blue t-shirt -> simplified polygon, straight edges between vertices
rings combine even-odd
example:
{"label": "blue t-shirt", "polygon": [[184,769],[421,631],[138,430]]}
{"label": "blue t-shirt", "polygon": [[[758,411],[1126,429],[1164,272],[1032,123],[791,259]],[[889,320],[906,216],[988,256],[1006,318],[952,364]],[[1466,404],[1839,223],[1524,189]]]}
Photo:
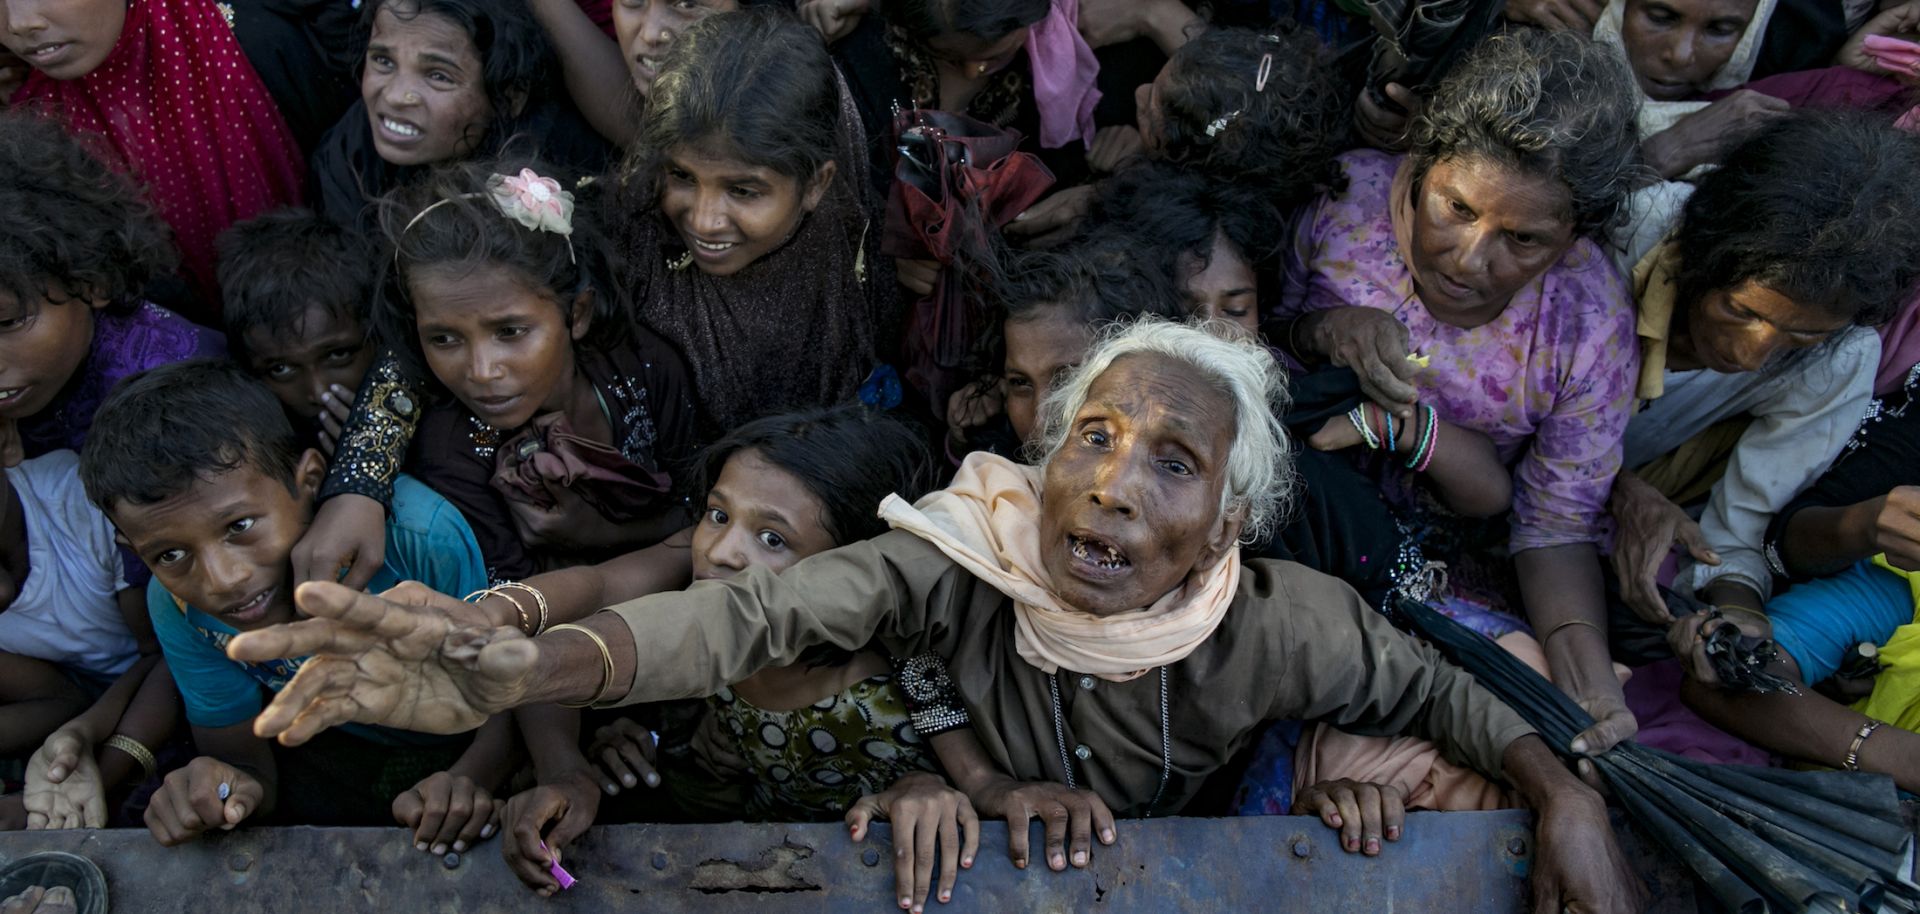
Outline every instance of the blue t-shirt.
{"label": "blue t-shirt", "polygon": [[[264,708],[263,688],[277,692],[295,675],[305,658],[251,663],[236,662],[225,655],[226,645],[237,630],[175,598],[155,576],[147,587],[148,609],[163,653],[184,701],[189,722],[196,727],[221,728],[248,722]],[[405,475],[397,477],[387,524],[385,565],[370,582],[368,592],[377,593],[410,579],[437,591],[459,597],[488,586],[484,562],[475,536],[460,512],[427,486]],[[371,727],[348,725],[342,729],[387,745],[438,742],[441,738]]]}

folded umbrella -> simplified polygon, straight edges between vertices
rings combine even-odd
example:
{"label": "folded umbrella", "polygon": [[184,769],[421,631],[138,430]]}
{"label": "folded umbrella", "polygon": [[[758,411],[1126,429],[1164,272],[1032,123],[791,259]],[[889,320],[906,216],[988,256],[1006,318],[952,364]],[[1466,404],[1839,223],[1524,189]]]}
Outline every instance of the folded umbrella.
{"label": "folded umbrella", "polygon": [[[1793,771],[1737,765],[1709,765],[1626,741],[1602,753],[1587,756],[1630,817],[1655,841],[1691,870],[1709,893],[1727,909],[1740,912],[1920,910],[1920,891],[1903,879],[1913,838],[1903,825],[1891,777],[1866,773]],[[1386,612],[1395,622],[1429,641],[1532,724],[1556,753],[1572,761],[1571,742],[1594,721],[1572,698],[1496,644],[1418,601],[1399,599]]]}

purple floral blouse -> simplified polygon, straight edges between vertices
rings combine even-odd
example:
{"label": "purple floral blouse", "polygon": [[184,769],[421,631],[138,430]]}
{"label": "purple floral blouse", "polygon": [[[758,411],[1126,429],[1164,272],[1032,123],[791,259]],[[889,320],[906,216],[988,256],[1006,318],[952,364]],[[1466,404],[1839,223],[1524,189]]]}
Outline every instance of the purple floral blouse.
{"label": "purple floral blouse", "polygon": [[198,325],[163,307],[142,301],[129,313],[96,312],[93,343],[85,360],[60,395],[41,412],[20,422],[20,431],[28,458],[57,449],[81,450],[96,409],[122,379],[145,369],[197,357],[221,357],[227,354],[224,335]]}
{"label": "purple floral blouse", "polygon": [[1605,502],[1622,459],[1622,440],[1631,411],[1638,360],[1631,297],[1625,280],[1597,245],[1583,238],[1542,277],[1520,290],[1495,321],[1466,330],[1436,320],[1414,294],[1410,270],[1398,249],[1391,217],[1391,184],[1403,158],[1372,151],[1354,151],[1339,157],[1350,183],[1345,193],[1323,197],[1301,216],[1287,260],[1287,283],[1278,314],[1283,318],[1347,305],[1389,310],[1408,328],[1412,349],[1431,358],[1413,382],[1445,421],[1487,434],[1514,475],[1511,551],[1581,543],[1604,544]]}

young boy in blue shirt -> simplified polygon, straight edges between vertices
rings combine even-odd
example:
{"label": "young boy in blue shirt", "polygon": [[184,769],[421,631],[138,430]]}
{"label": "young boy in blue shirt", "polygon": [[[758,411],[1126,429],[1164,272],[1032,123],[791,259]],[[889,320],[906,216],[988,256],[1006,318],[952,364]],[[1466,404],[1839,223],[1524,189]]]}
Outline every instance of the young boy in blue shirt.
{"label": "young boy in blue shirt", "polygon": [[[326,462],[316,450],[302,447],[273,393],[235,364],[199,359],[156,368],[127,379],[101,407],[81,460],[81,478],[89,496],[153,572],[147,602],[156,635],[182,696],[199,756],[169,776],[149,804],[145,820],[155,837],[167,846],[274,811],[300,808],[295,821],[366,824],[367,792],[385,790],[395,817],[416,830],[416,846],[441,852],[482,838],[494,807],[490,792],[509,771],[513,735],[505,716],[479,730],[465,751],[436,737],[369,727],[312,752],[280,752],[252,732],[252,720],[264,705],[262,689],[279,690],[293,677],[301,662],[240,663],[225,656],[225,644],[236,633],[295,620],[290,552],[311,521]],[[478,545],[460,513],[426,486],[402,477],[388,519],[386,566],[369,587],[378,592],[409,578],[456,597],[487,586]],[[412,787],[394,798],[394,777],[407,770]],[[426,759],[448,760],[459,753],[451,768],[423,767]]]}

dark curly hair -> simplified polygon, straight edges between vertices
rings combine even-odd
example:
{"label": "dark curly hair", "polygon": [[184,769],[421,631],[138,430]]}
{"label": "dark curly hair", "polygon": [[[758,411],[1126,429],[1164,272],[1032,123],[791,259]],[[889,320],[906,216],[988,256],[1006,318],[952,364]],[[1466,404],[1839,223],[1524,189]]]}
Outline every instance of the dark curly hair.
{"label": "dark curly hair", "polygon": [[1048,14],[1051,4],[1050,0],[877,0],[874,11],[890,25],[900,30],[911,41],[919,45],[942,34],[963,33],[993,44],[1017,30],[1035,24]]}
{"label": "dark curly hair", "polygon": [[710,16],[689,27],[672,45],[653,84],[639,139],[626,164],[627,183],[650,198],[666,155],[676,146],[691,144],[730,155],[804,182],[838,154],[840,106],[837,71],[818,33],[789,12],[764,5]]}
{"label": "dark curly hair", "polygon": [[[1204,173],[1219,181],[1243,184],[1267,196],[1276,207],[1293,208],[1324,190],[1345,187],[1334,161],[1348,130],[1351,89],[1339,79],[1323,45],[1312,31],[1285,19],[1266,31],[1214,27],[1191,38],[1169,60],[1165,87],[1158,96],[1164,142],[1157,153],[1160,158]],[[1263,62],[1272,59],[1264,88],[1256,89]]]}
{"label": "dark curly hair", "polygon": [[1885,116],[1861,112],[1801,110],[1779,120],[1733,149],[1721,167],[1701,180],[1687,204],[1674,238],[1680,256],[1675,288],[1681,303],[1699,302],[1706,293],[1754,282],[1799,304],[1866,326],[1884,324],[1911,295],[1920,276],[1920,234],[1913,222],[1920,213],[1920,138],[1895,127]]}
{"label": "dark curly hair", "polygon": [[378,12],[384,8],[403,21],[426,15],[442,17],[457,25],[472,41],[482,65],[481,80],[493,114],[487,136],[477,148],[486,149],[513,131],[518,112],[536,95],[546,91],[555,81],[555,57],[545,33],[522,0],[368,0],[362,10],[357,37],[360,66],[364,67],[366,47]]}
{"label": "dark curly hair", "polygon": [[299,324],[309,307],[320,307],[341,322],[367,326],[373,289],[374,264],[363,238],[305,208],[287,207],[236,224],[218,237],[218,277],[222,298],[222,315],[229,346],[236,354],[245,354],[247,334],[258,328],[271,340],[297,339],[304,330]]}
{"label": "dark curly hair", "polygon": [[1571,221],[1576,235],[1599,239],[1622,218],[1627,194],[1646,173],[1640,157],[1637,117],[1640,96],[1632,73],[1618,52],[1575,32],[1519,28],[1488,38],[1443,79],[1412,124],[1410,155],[1416,187],[1436,162],[1477,157],[1527,174],[1561,181],[1571,193]]}
{"label": "dark curly hair", "polygon": [[1271,258],[1282,244],[1286,221],[1282,212],[1267,196],[1241,184],[1213,180],[1204,175],[1158,162],[1129,167],[1102,184],[1090,220],[1094,233],[1110,228],[1133,236],[1154,256],[1158,274],[1179,278],[1181,256],[1197,257],[1202,271],[1210,265],[1214,239],[1223,235],[1250,263],[1258,264]]}
{"label": "dark curly hair", "polygon": [[377,200],[377,215],[392,258],[384,261],[372,315],[378,339],[418,376],[428,376],[416,329],[416,315],[408,281],[415,270],[443,264],[490,265],[514,272],[532,289],[542,291],[565,314],[578,294],[593,292],[593,330],[582,342],[605,350],[628,340],[633,310],[620,285],[611,282],[609,242],[600,227],[606,203],[598,182],[585,182],[568,189],[576,197],[571,236],[527,228],[501,213],[488,192],[487,179],[494,174],[518,175],[523,168],[544,175],[552,173],[536,162],[515,158],[441,165],[424,178]]}
{"label": "dark curly hair", "polygon": [[10,215],[0,221],[0,289],[25,306],[41,299],[54,303],[99,298],[118,310],[132,308],[151,280],[172,270],[178,257],[166,228],[140,190],[86,148],[82,139],[72,136],[54,119],[26,111],[0,112],[0,211]]}

